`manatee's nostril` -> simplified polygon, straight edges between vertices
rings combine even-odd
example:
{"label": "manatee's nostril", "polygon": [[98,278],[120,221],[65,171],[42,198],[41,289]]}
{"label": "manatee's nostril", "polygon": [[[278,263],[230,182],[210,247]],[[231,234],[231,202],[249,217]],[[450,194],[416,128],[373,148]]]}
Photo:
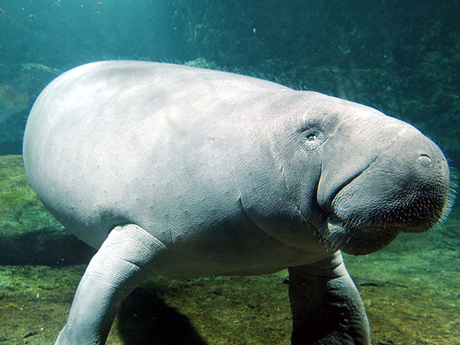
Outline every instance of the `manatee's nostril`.
{"label": "manatee's nostril", "polygon": [[425,154],[421,154],[419,157],[419,161],[423,167],[428,167],[432,165],[432,161],[430,157],[429,156]]}

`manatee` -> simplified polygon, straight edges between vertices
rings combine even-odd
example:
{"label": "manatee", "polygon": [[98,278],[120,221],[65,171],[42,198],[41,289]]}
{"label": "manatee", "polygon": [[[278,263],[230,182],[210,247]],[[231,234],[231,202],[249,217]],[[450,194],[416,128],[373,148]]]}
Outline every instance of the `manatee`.
{"label": "manatee", "polygon": [[55,344],[104,344],[120,303],[136,287],[153,275],[182,278],[216,275],[257,275],[289,268],[289,295],[292,314],[292,344],[370,344],[370,328],[362,300],[344,265],[341,252],[357,255],[372,253],[386,246],[401,232],[420,233],[428,230],[442,220],[449,207],[450,174],[447,161],[438,146],[412,126],[366,106],[310,91],[296,91],[278,84],[242,75],[163,63],[124,61],[108,61],[87,64],[68,71],[49,84],[35,102],[26,126],[23,147],[24,164],[30,183],[46,207],[68,230],[98,250],[89,264],[76,292],[67,321]]}

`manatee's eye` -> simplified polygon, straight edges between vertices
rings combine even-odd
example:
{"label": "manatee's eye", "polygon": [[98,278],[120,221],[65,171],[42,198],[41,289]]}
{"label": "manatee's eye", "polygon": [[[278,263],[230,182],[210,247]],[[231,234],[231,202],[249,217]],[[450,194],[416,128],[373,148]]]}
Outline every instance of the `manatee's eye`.
{"label": "manatee's eye", "polygon": [[309,141],[313,141],[317,139],[317,135],[316,132],[310,132],[312,133],[308,133],[306,137],[306,140]]}
{"label": "manatee's eye", "polygon": [[315,149],[323,143],[325,138],[324,134],[317,128],[315,127],[307,127],[302,130],[302,139],[307,150],[311,150]]}

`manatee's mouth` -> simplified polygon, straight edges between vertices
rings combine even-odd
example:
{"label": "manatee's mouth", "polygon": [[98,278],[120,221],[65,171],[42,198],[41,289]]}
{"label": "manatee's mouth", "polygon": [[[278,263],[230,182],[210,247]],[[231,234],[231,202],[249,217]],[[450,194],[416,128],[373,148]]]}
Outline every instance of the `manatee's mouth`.
{"label": "manatee's mouth", "polygon": [[372,194],[357,188],[363,181],[355,182],[358,178],[348,183],[340,189],[332,199],[331,208],[318,232],[321,241],[325,243],[326,247],[332,250],[340,250],[353,255],[364,255],[378,251],[393,241],[401,232],[414,233],[426,232],[444,220],[450,212],[453,198],[453,191],[447,186],[429,182],[414,185],[402,183],[386,192]]}
{"label": "manatee's mouth", "polygon": [[333,251],[341,250],[348,254],[357,255],[366,255],[377,251],[383,248],[392,242],[404,229],[398,225],[382,224],[374,223],[367,220],[358,218],[346,220],[341,220],[331,214],[324,223],[319,232],[321,241],[325,243],[326,247]]}

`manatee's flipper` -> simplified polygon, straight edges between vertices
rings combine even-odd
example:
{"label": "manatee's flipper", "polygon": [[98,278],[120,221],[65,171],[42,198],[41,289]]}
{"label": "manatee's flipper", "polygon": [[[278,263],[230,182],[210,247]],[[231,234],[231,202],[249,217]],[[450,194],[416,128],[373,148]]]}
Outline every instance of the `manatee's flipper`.
{"label": "manatee's flipper", "polygon": [[292,345],[318,344],[335,344],[339,345],[358,344],[370,344],[370,329],[365,309],[361,298],[345,267],[341,254],[338,252],[326,259],[308,266],[294,267],[289,268],[290,279],[289,286],[289,293],[293,322]]}
{"label": "manatee's flipper", "polygon": [[108,335],[113,320],[123,299],[148,276],[146,266],[154,256],[162,256],[162,252],[167,252],[166,247],[154,237],[141,228],[132,224],[115,227],[92,259],[77,289],[66,324],[56,340],[56,345],[89,345],[104,344]]}

